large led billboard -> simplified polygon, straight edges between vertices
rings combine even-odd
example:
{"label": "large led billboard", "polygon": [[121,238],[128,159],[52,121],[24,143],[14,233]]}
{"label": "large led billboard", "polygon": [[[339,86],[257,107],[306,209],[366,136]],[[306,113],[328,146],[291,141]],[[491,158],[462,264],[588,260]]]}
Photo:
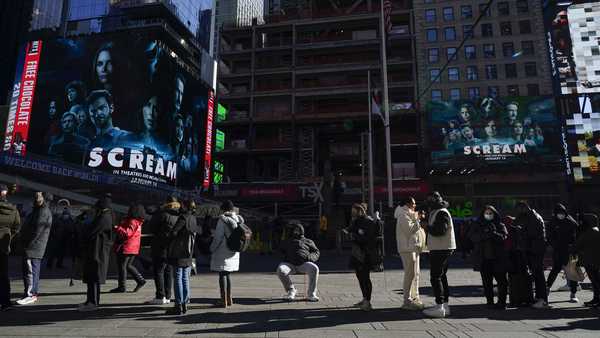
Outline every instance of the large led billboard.
{"label": "large led billboard", "polygon": [[213,91],[184,69],[177,61],[177,57],[163,42],[144,35],[121,34],[97,35],[74,39],[58,39],[28,42],[17,72],[3,150],[21,156],[29,154],[42,156],[59,163],[66,162],[128,178],[128,182],[152,187],[163,184],[187,188],[207,185],[211,167]]}
{"label": "large led billboard", "polygon": [[547,1],[545,7],[545,19],[553,76],[557,93],[566,94],[600,93],[600,23],[598,19],[600,15],[600,1]]}
{"label": "large led billboard", "polygon": [[566,119],[566,139],[569,175],[571,172],[575,183],[583,183],[600,180],[600,94],[592,97],[573,97],[563,98],[568,103],[561,106],[567,111],[563,112]]}
{"label": "large led billboard", "polygon": [[487,97],[476,100],[433,101],[426,104],[430,123],[431,147],[431,158],[433,166],[456,168],[474,167],[480,165],[534,162],[538,163],[559,162],[561,146],[558,128],[559,125],[556,112],[554,99],[550,97],[514,97],[496,98]]}

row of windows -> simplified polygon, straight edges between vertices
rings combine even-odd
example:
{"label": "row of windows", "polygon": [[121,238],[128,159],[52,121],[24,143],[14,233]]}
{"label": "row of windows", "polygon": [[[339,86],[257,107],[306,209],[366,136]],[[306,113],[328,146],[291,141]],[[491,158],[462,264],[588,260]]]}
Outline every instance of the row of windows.
{"label": "row of windows", "polygon": [[[480,98],[481,94],[481,91],[479,87],[467,87],[467,98],[472,100]],[[540,94],[539,84],[526,84],[527,96],[539,96]],[[458,88],[453,88],[448,91],[448,100],[460,100],[462,97],[462,89]],[[506,90],[507,96],[520,96],[519,85],[507,85]],[[443,91],[439,89],[431,90],[431,101],[439,101],[444,100]],[[496,86],[487,86],[487,96],[494,97],[498,97],[500,94],[500,87]]]}
{"label": "row of windows", "polygon": [[[452,41],[457,40],[457,32],[455,27],[451,26],[442,28],[443,36],[445,41]],[[508,21],[506,22],[500,22],[499,25],[500,36],[513,36],[513,27],[512,22]],[[519,34],[531,34],[532,32],[531,20],[522,20],[518,22]],[[494,29],[492,23],[485,23],[480,25],[481,33],[481,37],[494,37]],[[438,28],[430,28],[426,30],[426,38],[428,42],[434,42],[441,40],[439,34]],[[463,25],[462,28],[464,38],[475,38],[472,28],[472,25]]]}
{"label": "row of windows", "polygon": [[[520,55],[530,56],[535,55],[534,41],[521,41],[521,48],[518,53]],[[483,57],[487,59],[496,58],[496,44],[482,44],[481,49]],[[502,53],[503,57],[508,58],[516,57],[517,53],[513,42],[502,43]],[[477,59],[477,47],[474,45],[464,45],[464,58],[467,60],[472,60]],[[429,48],[427,51],[427,59],[430,64],[436,63],[440,61],[440,48]],[[458,60],[459,56],[455,47],[445,47],[446,55],[446,60]]]}
{"label": "row of windows", "polygon": [[[517,64],[516,63],[504,64],[504,77],[507,79],[518,78]],[[490,80],[498,79],[498,66],[494,64],[484,65],[485,79]],[[465,69],[465,79],[469,81],[475,81],[480,79],[478,66],[467,66]],[[536,77],[538,74],[537,66],[536,62],[526,62],[524,65],[524,72],[526,77]],[[450,82],[461,80],[460,69],[459,67],[447,67],[447,80]],[[429,70],[430,81],[435,82],[441,82],[440,69],[434,68]]]}
{"label": "row of windows", "polygon": [[[511,11],[510,5],[507,1],[497,2],[497,16],[511,16]],[[470,5],[462,5],[460,8],[460,18],[464,20],[473,18],[473,7]],[[443,20],[448,22],[455,20],[455,7],[444,7],[442,10],[442,14]],[[516,13],[521,14],[529,13],[529,8],[527,0],[517,0],[516,5]],[[424,13],[424,18],[426,22],[433,22],[437,21],[437,9],[426,9]],[[486,11],[487,3],[481,3],[479,6],[479,14],[484,17],[491,17],[493,5]]]}

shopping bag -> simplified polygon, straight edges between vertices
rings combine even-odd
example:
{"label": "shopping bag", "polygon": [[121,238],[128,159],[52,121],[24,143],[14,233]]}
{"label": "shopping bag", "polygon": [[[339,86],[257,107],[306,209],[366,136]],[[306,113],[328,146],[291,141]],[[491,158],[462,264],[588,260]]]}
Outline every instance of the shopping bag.
{"label": "shopping bag", "polygon": [[577,265],[578,259],[577,257],[571,256],[569,259],[568,264],[563,267],[566,275],[567,280],[581,282],[585,279],[585,274],[581,268]]}

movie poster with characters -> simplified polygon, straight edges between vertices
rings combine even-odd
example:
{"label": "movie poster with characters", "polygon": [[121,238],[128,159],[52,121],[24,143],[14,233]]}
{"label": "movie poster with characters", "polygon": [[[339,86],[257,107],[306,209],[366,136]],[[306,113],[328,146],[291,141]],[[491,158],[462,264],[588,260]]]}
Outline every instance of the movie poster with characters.
{"label": "movie poster with characters", "polygon": [[[161,41],[144,36],[122,35],[98,35],[84,38],[47,40],[30,42],[25,58],[16,108],[11,134],[17,136],[5,140],[4,149],[19,155],[33,154],[127,177],[129,182],[152,187],[162,184],[190,188],[202,185],[206,174],[204,168],[207,156],[205,146],[212,133],[207,128],[208,113],[212,111],[214,96],[211,90],[184,70]],[[31,60],[38,62],[36,67],[27,68]]]}
{"label": "movie poster with characters", "polygon": [[538,163],[559,162],[561,145],[554,99],[550,97],[514,97],[496,98],[486,97],[477,100],[433,101],[428,103],[427,108],[430,123],[431,149],[432,165],[455,168],[473,167],[483,164],[522,163],[534,161]]}

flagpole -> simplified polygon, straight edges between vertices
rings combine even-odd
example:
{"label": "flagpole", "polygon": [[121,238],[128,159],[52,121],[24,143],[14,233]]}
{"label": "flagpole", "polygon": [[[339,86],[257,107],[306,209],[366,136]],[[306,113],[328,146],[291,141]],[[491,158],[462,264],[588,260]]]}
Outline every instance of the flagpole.
{"label": "flagpole", "polygon": [[368,123],[368,189],[369,195],[368,208],[370,213],[374,216],[375,212],[374,207],[374,184],[373,161],[373,154],[372,131],[372,107],[371,84],[371,72],[372,71],[368,70],[368,118],[369,122]]}
{"label": "flagpole", "polygon": [[387,182],[388,207],[392,209],[394,205],[393,202],[392,175],[391,143],[390,136],[389,102],[387,65],[386,44],[386,30],[384,21],[384,0],[381,0],[381,9],[380,26],[381,44],[382,64],[383,86],[383,105],[385,121],[384,125],[385,131],[386,158]]}

